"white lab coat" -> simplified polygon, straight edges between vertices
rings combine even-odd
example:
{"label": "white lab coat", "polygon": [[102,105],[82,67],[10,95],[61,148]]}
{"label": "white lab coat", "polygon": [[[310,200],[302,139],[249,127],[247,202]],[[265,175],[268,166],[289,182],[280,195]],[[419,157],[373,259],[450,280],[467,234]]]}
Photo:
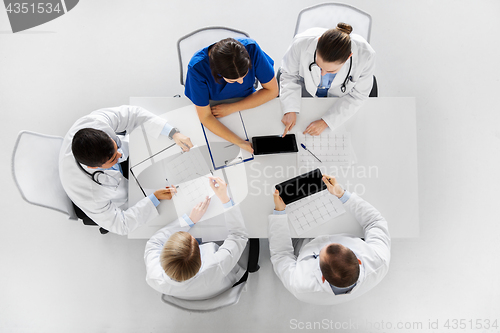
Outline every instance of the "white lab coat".
{"label": "white lab coat", "polygon": [[164,245],[172,234],[179,231],[189,231],[190,227],[177,220],[158,231],[147,243],[144,257],[147,271],[146,282],[154,289],[164,294],[187,300],[198,300],[211,298],[231,288],[244,274],[246,269],[240,266],[238,262],[246,246],[248,239],[248,235],[239,206],[234,206],[223,210],[229,235],[221,246],[211,242],[200,245],[201,267],[197,274],[188,280],[180,282],[171,279],[165,272],[161,266],[160,257]]}
{"label": "white lab coat", "polygon": [[[372,87],[375,64],[375,53],[371,46],[360,35],[350,34],[352,55],[352,66],[345,93],[341,92],[341,87],[349,71],[350,60],[347,60],[335,77],[328,92],[328,97],[339,97],[322,117],[332,130],[338,127],[354,114],[368,97]],[[308,67],[314,60],[314,55],[319,37],[328,29],[320,28],[311,28],[295,36],[292,43],[282,59],[280,83],[280,96],[281,108],[284,113],[293,112],[300,112],[301,102],[301,81],[303,81],[306,89],[314,98],[321,78],[321,72],[317,66],[313,66],[311,72]]]}
{"label": "white lab coat", "polygon": [[[388,270],[390,258],[390,246],[391,242],[387,222],[375,208],[354,193],[344,205],[349,212],[353,214],[364,230],[365,241],[357,237],[343,234],[319,236],[302,247],[298,257],[294,256],[287,215],[270,215],[269,220],[269,238],[271,259],[275,272],[286,288],[298,299],[305,302],[322,305],[332,305],[346,302],[362,295],[379,283],[386,274]],[[356,286],[346,294],[335,295],[327,281],[322,282],[322,275],[319,265],[319,257],[315,260],[311,255],[318,254],[323,247],[332,243],[341,244],[351,249],[361,262],[360,273]]]}
{"label": "white lab coat", "polygon": [[[91,128],[103,131],[111,137],[123,151],[124,157],[128,156],[128,136],[119,136],[115,133],[125,131],[129,133],[143,123],[147,133],[155,138],[159,136],[167,120],[156,116],[140,107],[123,105],[124,106],[101,109],[94,112],[77,120],[65,136],[61,149],[59,159],[59,169],[60,177],[63,187],[71,200],[97,224],[110,232],[122,235],[126,234],[149,221],[158,215],[156,208],[149,198],[142,199],[132,207],[128,208],[128,181],[119,171],[109,170],[103,171],[121,182],[117,189],[99,185],[78,167],[71,148],[73,137],[78,130],[85,128]],[[81,164],[83,168],[92,174],[95,170],[88,168]]]}

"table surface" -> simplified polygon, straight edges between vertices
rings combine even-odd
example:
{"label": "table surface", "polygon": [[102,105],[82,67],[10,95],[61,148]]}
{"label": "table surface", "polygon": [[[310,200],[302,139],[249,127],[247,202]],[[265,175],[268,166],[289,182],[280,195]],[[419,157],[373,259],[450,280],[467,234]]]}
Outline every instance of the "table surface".
{"label": "table surface", "polygon": [[[337,168],[329,170],[347,190],[358,194],[378,209],[388,222],[392,238],[419,237],[418,173],[417,160],[415,98],[369,98],[359,111],[335,132],[351,132],[351,139],[357,162],[349,168]],[[256,155],[254,160],[218,170],[214,173],[228,182],[233,200],[240,205],[250,237],[268,238],[268,218],[274,207],[272,193],[276,184],[306,172],[298,168],[296,154]],[[187,98],[161,97],[134,97],[130,99],[130,105],[138,105],[165,118],[191,139],[195,145],[206,147],[205,137],[194,107],[177,111],[175,110],[192,104]],[[249,139],[254,136],[282,134],[284,126],[281,122],[282,115],[279,100],[275,99],[259,107],[241,112]],[[173,143],[167,138],[151,139],[142,128],[138,128],[130,136],[130,167]],[[303,234],[299,237],[314,237],[325,234],[347,233],[362,236],[362,230],[352,215],[347,212],[342,215]],[[309,123],[319,118],[337,99],[302,98],[302,111],[297,118],[297,124],[290,133],[300,134]],[[163,200],[158,207],[160,216],[129,234],[128,238],[150,238],[158,229],[178,218],[172,201]],[[196,237],[203,237],[204,241],[223,239],[227,233],[223,217],[219,215],[197,224],[189,231]],[[145,197],[132,178],[129,183],[129,206]],[[294,229],[290,225],[292,237],[296,236]],[[210,205],[220,204],[216,199]]]}

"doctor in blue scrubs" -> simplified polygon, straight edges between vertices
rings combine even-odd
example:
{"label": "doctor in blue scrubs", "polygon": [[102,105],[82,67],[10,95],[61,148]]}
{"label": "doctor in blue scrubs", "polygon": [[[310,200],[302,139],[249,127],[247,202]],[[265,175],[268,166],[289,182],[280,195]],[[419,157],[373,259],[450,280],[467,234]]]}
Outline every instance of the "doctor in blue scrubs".
{"label": "doctor in blue scrubs", "polygon": [[[251,143],[237,136],[216,119],[235,112],[256,107],[269,101],[278,95],[278,86],[273,67],[274,62],[260,47],[254,40],[247,38],[236,39],[227,38],[200,50],[194,55],[188,66],[185,88],[185,95],[195,104],[200,120],[204,126],[217,135],[237,145],[241,148],[253,153]],[[217,101],[238,97],[244,97],[239,102],[210,106],[210,101]],[[254,87],[255,77],[261,82],[262,88],[256,91]]]}

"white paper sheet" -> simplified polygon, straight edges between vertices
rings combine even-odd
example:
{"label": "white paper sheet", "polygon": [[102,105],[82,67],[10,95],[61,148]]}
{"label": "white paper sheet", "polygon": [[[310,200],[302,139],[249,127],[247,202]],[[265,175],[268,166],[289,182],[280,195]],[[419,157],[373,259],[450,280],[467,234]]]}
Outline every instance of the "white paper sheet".
{"label": "white paper sheet", "polygon": [[[349,166],[356,162],[354,153],[352,149],[351,140],[351,136],[349,132],[333,132],[330,130],[325,130],[321,135],[317,136],[298,134],[297,139],[299,148],[298,159],[299,168],[304,166],[314,168],[321,166],[330,166],[334,165],[343,166]],[[320,162],[309,152],[310,151],[319,158]],[[301,143],[306,146],[309,151],[301,147]]]}

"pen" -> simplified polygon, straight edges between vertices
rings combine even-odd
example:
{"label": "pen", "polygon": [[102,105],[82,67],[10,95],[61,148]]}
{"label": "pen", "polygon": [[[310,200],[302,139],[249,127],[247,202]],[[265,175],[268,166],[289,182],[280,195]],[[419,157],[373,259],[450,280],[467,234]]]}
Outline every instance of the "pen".
{"label": "pen", "polygon": [[[218,188],[219,186],[219,184],[212,180],[214,184],[214,187]],[[205,177],[211,180],[208,176],[199,174],[200,173],[195,173],[198,174],[200,176]]]}
{"label": "pen", "polygon": [[302,142],[301,144],[302,148],[306,150],[313,156],[321,163],[323,162],[314,154],[307,148],[306,147]]}
{"label": "pen", "polygon": [[[171,186],[176,188],[176,189],[180,187],[177,185],[178,186]],[[165,180],[168,182],[168,179]],[[169,185],[168,187],[170,187]]]}

